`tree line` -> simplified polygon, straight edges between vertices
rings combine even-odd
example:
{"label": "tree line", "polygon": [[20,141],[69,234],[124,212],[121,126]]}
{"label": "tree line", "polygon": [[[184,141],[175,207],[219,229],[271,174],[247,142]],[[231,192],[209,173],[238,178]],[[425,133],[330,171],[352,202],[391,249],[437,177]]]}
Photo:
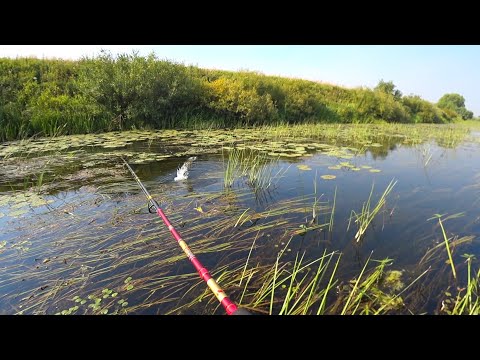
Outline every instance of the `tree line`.
{"label": "tree line", "polygon": [[115,55],[103,51],[99,56],[75,61],[52,59],[20,58],[14,59],[0,58],[0,141],[24,138],[35,135],[48,136],[134,129],[195,128],[227,128],[272,124],[316,122],[347,123],[397,122],[406,123],[445,123],[460,119],[470,119],[474,114],[465,108],[465,100],[460,94],[445,94],[436,105],[413,95],[404,96],[392,82],[381,81],[374,89],[363,87],[351,89],[324,83],[266,75],[249,71],[227,71],[203,69],[157,58],[154,54],[144,57],[135,53]]}

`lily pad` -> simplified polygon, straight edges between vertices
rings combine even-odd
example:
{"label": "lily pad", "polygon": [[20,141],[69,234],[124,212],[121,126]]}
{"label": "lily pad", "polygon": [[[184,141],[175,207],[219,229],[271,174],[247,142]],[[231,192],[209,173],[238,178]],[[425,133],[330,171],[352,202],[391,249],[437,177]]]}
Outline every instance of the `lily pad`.
{"label": "lily pad", "polygon": [[303,164],[301,165],[297,165],[297,168],[300,170],[304,171],[308,171],[313,170],[307,165],[303,165]]}
{"label": "lily pad", "polygon": [[29,206],[28,205],[28,203],[23,201],[21,202],[20,202],[16,204],[11,207],[13,209],[19,209],[25,207]]}
{"label": "lily pad", "polygon": [[334,175],[322,175],[321,178],[327,180],[335,179],[337,177]]}
{"label": "lily pad", "polygon": [[22,208],[22,209],[17,210],[10,213],[8,214],[12,217],[17,217],[22,215],[28,212],[30,210],[26,209]]}

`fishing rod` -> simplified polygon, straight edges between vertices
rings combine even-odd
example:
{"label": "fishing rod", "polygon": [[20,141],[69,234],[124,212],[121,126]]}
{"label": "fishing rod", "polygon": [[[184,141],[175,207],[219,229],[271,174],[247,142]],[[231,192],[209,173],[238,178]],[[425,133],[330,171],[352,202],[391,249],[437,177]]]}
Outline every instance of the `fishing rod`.
{"label": "fishing rod", "polygon": [[186,243],[170,222],[157,202],[149,193],[133,170],[123,157],[121,158],[131,173],[149,201],[148,209],[150,213],[156,212],[162,219],[165,225],[166,225],[173,236],[196,269],[200,276],[207,284],[210,289],[224,308],[228,315],[252,315],[246,309],[238,308],[234,302],[232,302],[226,294],[212,277],[208,271],[193,253]]}

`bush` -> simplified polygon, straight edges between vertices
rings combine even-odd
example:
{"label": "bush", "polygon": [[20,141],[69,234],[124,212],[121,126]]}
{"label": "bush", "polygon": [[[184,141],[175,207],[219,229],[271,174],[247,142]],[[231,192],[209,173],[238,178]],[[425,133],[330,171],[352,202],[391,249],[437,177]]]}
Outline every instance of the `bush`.
{"label": "bush", "polygon": [[104,51],[100,56],[76,61],[32,59],[0,59],[0,140],[4,141],[36,134],[46,135],[67,134],[140,128],[227,127],[277,123],[328,122],[350,123],[373,122],[419,122],[442,123],[473,116],[469,111],[459,105],[463,104],[461,95],[443,97],[439,103],[441,108],[416,96],[403,96],[393,83],[381,81],[375,89],[361,88],[349,89],[333,85],[298,79],[285,78],[247,71],[235,72],[203,69],[158,59],[153,55],[142,57],[134,53],[114,56]]}

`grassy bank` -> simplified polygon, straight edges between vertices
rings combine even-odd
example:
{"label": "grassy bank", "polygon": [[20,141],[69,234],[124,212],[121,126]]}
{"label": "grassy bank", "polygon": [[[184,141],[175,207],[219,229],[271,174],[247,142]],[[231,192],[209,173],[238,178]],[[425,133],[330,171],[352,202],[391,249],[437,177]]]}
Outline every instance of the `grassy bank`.
{"label": "grassy bank", "polygon": [[213,128],[300,123],[361,123],[384,122],[409,123],[445,123],[460,119],[460,115],[450,109],[441,109],[417,96],[403,96],[386,82],[374,89],[362,88],[350,89],[328,84],[296,79],[268,76],[253,72],[233,72],[203,69],[158,59],[152,55],[145,58],[135,54],[114,56],[105,53],[97,57],[77,61],[34,59],[36,58],[0,59],[0,141],[19,139],[39,135],[75,134],[133,129],[197,128]]}

